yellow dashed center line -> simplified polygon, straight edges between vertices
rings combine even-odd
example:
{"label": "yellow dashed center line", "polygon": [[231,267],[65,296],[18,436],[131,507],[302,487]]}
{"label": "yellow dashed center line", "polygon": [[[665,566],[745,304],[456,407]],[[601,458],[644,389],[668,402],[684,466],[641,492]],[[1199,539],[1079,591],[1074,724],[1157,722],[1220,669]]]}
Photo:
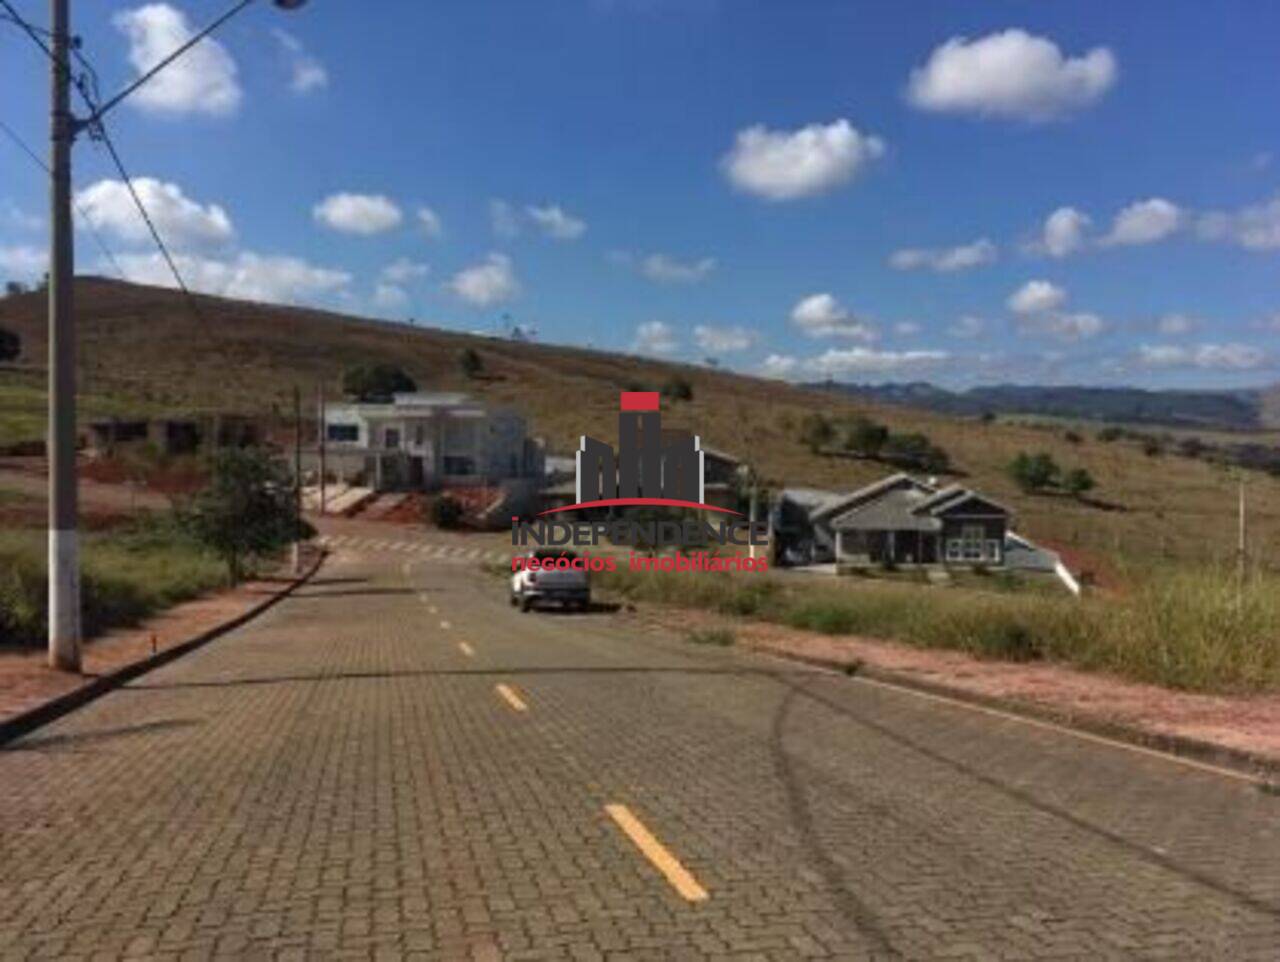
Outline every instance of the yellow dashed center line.
{"label": "yellow dashed center line", "polygon": [[473,648],[466,642],[464,641],[459,643],[458,647],[463,654],[468,657],[474,657],[475,653]]}
{"label": "yellow dashed center line", "polygon": [[709,898],[708,893],[671,853],[659,842],[624,804],[606,804],[605,809],[622,830],[685,900],[693,902],[703,901]]}
{"label": "yellow dashed center line", "polygon": [[500,683],[495,686],[497,692],[509,705],[514,710],[520,712],[525,712],[529,708],[519,695],[510,686]]}

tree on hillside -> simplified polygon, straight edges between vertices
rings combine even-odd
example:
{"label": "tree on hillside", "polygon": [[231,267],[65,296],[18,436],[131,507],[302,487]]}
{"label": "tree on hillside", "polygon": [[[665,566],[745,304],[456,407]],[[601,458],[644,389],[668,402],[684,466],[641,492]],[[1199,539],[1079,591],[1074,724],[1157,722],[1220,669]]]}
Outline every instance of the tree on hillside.
{"label": "tree on hillside", "polygon": [[461,371],[468,379],[478,378],[484,371],[484,362],[476,350],[468,346],[460,352],[458,360]]}
{"label": "tree on hillside", "polygon": [[889,437],[888,427],[877,423],[864,416],[859,415],[851,419],[846,426],[844,442],[845,449],[864,457],[877,458]]}
{"label": "tree on hillside", "polygon": [[661,394],[671,400],[686,401],[691,401],[694,395],[692,386],[688,379],[681,375],[677,374],[668,379],[661,389]]}
{"label": "tree on hillside", "polygon": [[410,393],[417,390],[417,384],[404,370],[393,364],[381,362],[377,363],[357,365],[345,371],[343,377],[343,392],[361,401],[388,401],[395,393]]}
{"label": "tree on hillside", "polygon": [[1073,496],[1079,498],[1095,488],[1095,481],[1089,472],[1080,466],[1067,471],[1063,478],[1062,484],[1064,489]]}
{"label": "tree on hillside", "polygon": [[210,481],[193,498],[185,513],[187,525],[197,539],[221,557],[227,565],[230,579],[234,584],[243,579],[247,562],[273,554],[298,538],[310,537],[315,531],[297,515],[292,479],[284,463],[262,448],[228,448],[219,451],[212,460]]}
{"label": "tree on hillside", "polygon": [[1060,468],[1051,456],[1043,452],[1032,455],[1022,451],[1017,454],[1007,467],[1008,474],[1021,490],[1028,493],[1040,492],[1055,484],[1060,476]]}
{"label": "tree on hillside", "polygon": [[0,361],[8,362],[16,360],[21,353],[21,338],[17,333],[5,328],[0,328]]}
{"label": "tree on hillside", "polygon": [[821,449],[830,445],[835,436],[835,430],[831,423],[824,415],[817,413],[810,413],[805,416],[800,426],[800,439],[812,453],[818,453]]}
{"label": "tree on hillside", "polygon": [[935,473],[947,472],[950,468],[950,459],[946,451],[935,444],[923,433],[913,432],[902,434],[890,433],[881,448],[880,458],[910,468]]}
{"label": "tree on hillside", "polygon": [[15,296],[23,294],[27,292],[28,288],[22,281],[10,280],[5,283],[5,296]]}

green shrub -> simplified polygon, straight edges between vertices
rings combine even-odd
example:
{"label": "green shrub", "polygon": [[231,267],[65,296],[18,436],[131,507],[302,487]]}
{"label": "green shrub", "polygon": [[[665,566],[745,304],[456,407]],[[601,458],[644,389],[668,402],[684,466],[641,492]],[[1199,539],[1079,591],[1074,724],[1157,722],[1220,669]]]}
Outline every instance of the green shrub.
{"label": "green shrub", "polygon": [[462,504],[456,499],[447,495],[442,495],[433,501],[431,507],[431,515],[433,524],[439,529],[454,529],[460,526],[464,512]]}

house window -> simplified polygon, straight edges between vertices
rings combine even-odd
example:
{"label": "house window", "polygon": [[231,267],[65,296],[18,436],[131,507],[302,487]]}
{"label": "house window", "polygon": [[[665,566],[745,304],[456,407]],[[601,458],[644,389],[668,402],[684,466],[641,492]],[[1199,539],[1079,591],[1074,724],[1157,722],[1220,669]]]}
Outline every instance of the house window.
{"label": "house window", "polygon": [[335,442],[348,442],[353,443],[359,441],[359,426],[354,424],[327,424],[327,440]]}
{"label": "house window", "polygon": [[392,450],[400,448],[400,433],[399,429],[391,428],[386,428],[384,434],[384,443],[386,448]]}
{"label": "house window", "polygon": [[964,561],[979,562],[983,560],[985,547],[985,531],[982,525],[964,525],[961,530],[961,537],[963,544]]}
{"label": "house window", "polygon": [[948,562],[958,562],[963,560],[964,549],[962,540],[957,538],[947,539],[946,546],[946,553],[945,557]]}
{"label": "house window", "polygon": [[997,563],[1001,562],[1001,542],[997,539],[989,539],[986,541],[987,553],[987,560]]}
{"label": "house window", "polygon": [[414,429],[414,444],[419,447],[421,447],[425,444],[426,432],[425,425],[418,423]]}

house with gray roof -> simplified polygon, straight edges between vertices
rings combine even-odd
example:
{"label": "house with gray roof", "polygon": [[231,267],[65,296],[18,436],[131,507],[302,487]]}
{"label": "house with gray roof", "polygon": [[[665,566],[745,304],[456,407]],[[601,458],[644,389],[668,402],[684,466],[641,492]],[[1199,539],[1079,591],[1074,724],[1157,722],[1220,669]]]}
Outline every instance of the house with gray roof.
{"label": "house with gray roof", "polygon": [[783,492],[774,520],[784,557],[789,553],[802,563],[827,560],[843,565],[897,565],[1002,566],[1005,562],[1005,543],[1012,516],[1009,510],[993,500],[961,485],[940,486],[900,472],[852,492],[821,497],[802,489],[794,499]]}

